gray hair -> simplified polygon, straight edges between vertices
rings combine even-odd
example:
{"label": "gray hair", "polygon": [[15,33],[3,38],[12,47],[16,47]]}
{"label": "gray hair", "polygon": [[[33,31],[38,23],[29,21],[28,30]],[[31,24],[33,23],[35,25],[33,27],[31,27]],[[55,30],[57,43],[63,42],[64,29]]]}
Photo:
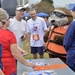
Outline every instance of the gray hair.
{"label": "gray hair", "polygon": [[9,16],[5,10],[1,8],[0,9],[0,20],[4,20],[9,18]]}
{"label": "gray hair", "polygon": [[29,13],[32,11],[35,11],[36,12],[35,8],[30,8]]}

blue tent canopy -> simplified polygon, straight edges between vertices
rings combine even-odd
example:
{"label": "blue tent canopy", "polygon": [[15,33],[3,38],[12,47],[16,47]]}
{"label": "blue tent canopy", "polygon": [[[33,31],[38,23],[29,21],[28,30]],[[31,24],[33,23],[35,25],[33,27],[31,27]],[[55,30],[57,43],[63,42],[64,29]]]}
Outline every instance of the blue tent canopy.
{"label": "blue tent canopy", "polygon": [[75,4],[69,4],[68,9],[71,10],[72,10],[75,5]]}
{"label": "blue tent canopy", "polygon": [[[48,17],[49,15],[43,12],[39,12],[41,13],[36,14],[37,16],[42,17]],[[25,13],[24,15],[25,17],[29,17],[29,13]]]}
{"label": "blue tent canopy", "polygon": [[43,12],[41,12],[37,14],[37,16],[44,17],[48,17],[49,15]]}
{"label": "blue tent canopy", "polygon": [[24,15],[25,17],[29,17],[29,13],[25,13]]}

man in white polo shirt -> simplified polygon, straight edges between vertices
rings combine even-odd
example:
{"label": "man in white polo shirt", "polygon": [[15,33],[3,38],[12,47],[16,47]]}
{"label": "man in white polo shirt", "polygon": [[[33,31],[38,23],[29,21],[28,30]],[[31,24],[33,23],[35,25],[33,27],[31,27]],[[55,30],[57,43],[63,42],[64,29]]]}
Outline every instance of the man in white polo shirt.
{"label": "man in white polo shirt", "polygon": [[15,17],[10,19],[10,24],[8,29],[14,33],[16,37],[17,41],[17,43],[22,49],[23,47],[23,41],[24,41],[26,37],[25,36],[25,32],[26,28],[25,30],[26,26],[26,22],[27,21],[23,20],[24,14],[26,9],[25,8],[21,6],[17,6],[15,13],[16,13]]}

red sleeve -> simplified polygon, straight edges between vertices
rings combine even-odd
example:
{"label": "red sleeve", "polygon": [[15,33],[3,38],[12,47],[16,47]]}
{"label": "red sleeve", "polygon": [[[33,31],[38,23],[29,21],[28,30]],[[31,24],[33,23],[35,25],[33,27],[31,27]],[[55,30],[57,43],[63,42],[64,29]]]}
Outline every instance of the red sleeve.
{"label": "red sleeve", "polygon": [[10,35],[10,42],[9,40],[10,44],[14,44],[17,43],[15,35],[12,33]]}

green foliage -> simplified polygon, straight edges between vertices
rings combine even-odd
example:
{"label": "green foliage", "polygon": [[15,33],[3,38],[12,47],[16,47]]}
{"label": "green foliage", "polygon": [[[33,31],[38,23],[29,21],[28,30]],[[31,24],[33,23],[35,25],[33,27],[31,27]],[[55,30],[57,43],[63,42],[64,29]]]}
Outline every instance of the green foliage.
{"label": "green foliage", "polygon": [[50,2],[48,3],[53,4],[53,0],[41,0],[43,1]]}
{"label": "green foliage", "polygon": [[36,9],[37,13],[41,12],[41,11],[46,13],[49,14],[54,10],[54,8],[53,4],[49,3],[44,1],[45,2],[41,2],[35,5],[32,5],[32,7]]}

